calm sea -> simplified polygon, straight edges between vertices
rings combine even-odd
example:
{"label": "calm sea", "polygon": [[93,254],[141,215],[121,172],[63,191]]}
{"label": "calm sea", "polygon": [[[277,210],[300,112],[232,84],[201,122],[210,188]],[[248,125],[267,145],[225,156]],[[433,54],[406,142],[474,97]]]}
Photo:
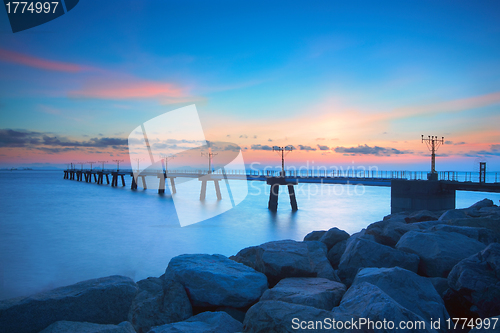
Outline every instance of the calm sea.
{"label": "calm sea", "polygon": [[[153,183],[148,190],[130,191],[130,177],[126,177],[127,186],[115,188],[105,185],[100,185],[64,180],[62,171],[1,171],[0,176],[0,199],[2,212],[0,216],[0,299],[26,295],[83,280],[117,274],[129,276],[136,281],[151,276],[159,276],[163,274],[171,258],[182,253],[220,253],[228,256],[236,253],[242,248],[274,240],[287,239],[301,240],[312,230],[325,230],[336,226],[350,233],[356,232],[390,213],[390,189],[382,187],[356,187],[348,185],[326,185],[304,184],[297,190],[298,212],[292,213],[286,195],[280,196],[278,213],[273,214],[267,210],[268,188],[263,182],[248,182],[248,195],[242,203],[222,214],[196,224],[180,227],[171,195],[158,195]],[[200,181],[190,181],[191,188],[175,194],[189,203],[193,209],[217,209],[222,203],[217,202],[213,185],[209,184],[205,204],[198,201]],[[486,197],[499,202],[500,194],[465,192],[457,192],[457,208],[466,207]],[[234,181],[234,191],[244,190],[246,181]]]}

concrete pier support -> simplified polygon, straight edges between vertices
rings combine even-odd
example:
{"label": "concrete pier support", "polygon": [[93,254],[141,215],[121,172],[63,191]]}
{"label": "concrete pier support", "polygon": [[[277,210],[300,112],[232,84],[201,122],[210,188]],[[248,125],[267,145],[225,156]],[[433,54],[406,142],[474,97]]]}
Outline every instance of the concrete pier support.
{"label": "concrete pier support", "polygon": [[205,200],[206,196],[207,184],[208,181],[213,181],[214,183],[215,188],[216,192],[217,200],[222,200],[222,197],[219,183],[220,179],[217,179],[213,178],[210,174],[199,178],[199,179],[202,182],[201,186],[200,195],[200,199],[201,201]]}
{"label": "concrete pier support", "polygon": [[137,188],[137,184],[136,179],[132,173],[132,177],[131,188],[132,190],[136,190]]}
{"label": "concrete pier support", "polygon": [[175,194],[176,193],[176,189],[174,179],[176,177],[167,177],[170,179],[171,189],[171,194]]}
{"label": "concrete pier support", "polygon": [[298,179],[291,179],[280,177],[273,177],[267,179],[267,184],[271,186],[269,200],[268,205],[268,209],[272,211],[277,211],[278,203],[279,190],[279,186],[287,185],[288,190],[292,211],[298,210],[298,207],[294,190],[294,186],[298,184]]}
{"label": "concrete pier support", "polygon": [[445,185],[442,181],[420,180],[391,180],[391,213],[395,213],[405,211],[409,211],[428,210],[432,211],[453,209],[455,208],[456,190]]}

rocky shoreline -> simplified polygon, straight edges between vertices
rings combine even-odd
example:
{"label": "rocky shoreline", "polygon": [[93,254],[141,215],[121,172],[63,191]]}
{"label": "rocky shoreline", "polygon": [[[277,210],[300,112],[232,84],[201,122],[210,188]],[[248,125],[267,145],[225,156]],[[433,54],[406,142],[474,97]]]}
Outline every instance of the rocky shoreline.
{"label": "rocky shoreline", "polygon": [[[95,332],[122,333],[212,332],[217,333],[252,332],[332,332],[394,332],[401,323],[424,323],[425,327],[406,329],[405,332],[445,332],[466,331],[486,318],[492,318],[488,329],[473,328],[470,332],[500,332],[500,287],[500,208],[486,198],[468,208],[437,212],[426,211],[392,214],[352,235],[336,228],[325,231],[313,231],[301,241],[286,240],[274,241],[243,249],[229,258],[222,255],[190,254],[173,257],[162,277],[152,277],[136,282],[124,276],[113,276],[90,280],[30,296],[0,301],[0,332],[31,333]],[[461,322],[455,328],[453,318],[474,319],[465,325]],[[373,326],[345,326],[368,319]],[[377,325],[386,321],[394,322],[395,328]]]}

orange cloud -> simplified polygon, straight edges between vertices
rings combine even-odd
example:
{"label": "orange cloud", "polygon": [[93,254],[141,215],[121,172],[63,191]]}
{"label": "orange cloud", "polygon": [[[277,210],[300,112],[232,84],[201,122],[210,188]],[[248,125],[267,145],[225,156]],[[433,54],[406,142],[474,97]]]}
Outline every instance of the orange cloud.
{"label": "orange cloud", "polygon": [[76,64],[54,61],[44,59],[31,56],[16,52],[3,49],[0,49],[0,60],[5,62],[14,63],[36,68],[53,71],[59,71],[73,73],[79,72],[86,69],[86,68],[80,65]]}
{"label": "orange cloud", "polygon": [[145,98],[182,98],[186,96],[184,89],[173,84],[139,79],[132,77],[100,77],[89,80],[85,83],[82,89],[70,92],[70,97],[109,99],[122,99]]}

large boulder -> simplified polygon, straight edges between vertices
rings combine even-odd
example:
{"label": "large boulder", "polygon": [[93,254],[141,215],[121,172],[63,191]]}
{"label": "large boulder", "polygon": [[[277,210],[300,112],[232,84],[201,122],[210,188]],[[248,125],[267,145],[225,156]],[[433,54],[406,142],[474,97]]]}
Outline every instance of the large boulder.
{"label": "large boulder", "polygon": [[329,251],[333,246],[339,242],[346,240],[350,237],[348,233],[335,227],[330,229],[321,237],[320,241],[324,243],[327,247]]}
{"label": "large boulder", "polygon": [[326,310],[330,310],[334,307],[338,305],[346,289],[345,285],[337,282],[322,278],[287,278],[282,280],[274,287],[266,291],[261,298],[260,301],[269,300],[274,300],[310,306]]}
{"label": "large boulder", "polygon": [[111,276],[81,282],[49,291],[36,294],[31,296],[0,301],[0,326],[4,332],[28,333],[41,331],[54,322],[61,321],[90,322],[100,324],[118,324],[127,320],[128,311],[136,295],[138,288],[134,281],[127,277],[121,276]]}
{"label": "large boulder", "polygon": [[496,233],[489,229],[464,226],[457,226],[444,224],[440,224],[427,229],[433,231],[455,232],[476,240],[486,245],[498,241],[500,237]]}
{"label": "large boulder", "polygon": [[398,303],[380,288],[367,282],[363,282],[352,286],[345,294],[339,307],[333,309],[333,317],[344,316],[349,316],[358,321],[365,321],[360,325],[359,329],[369,329],[368,321],[371,321],[376,328],[374,332],[395,332],[401,328],[405,328],[407,326],[400,326],[409,323],[418,323],[419,327],[415,327],[411,330],[403,330],[407,332],[436,332],[430,329],[430,322]]}
{"label": "large boulder", "polygon": [[136,333],[136,332],[130,322],[123,322],[117,325],[103,324],[99,324],[84,322],[59,321],[52,324],[48,327],[39,333]]}
{"label": "large boulder", "polygon": [[469,310],[473,313],[482,318],[500,315],[500,243],[492,243],[484,250],[461,261],[453,268],[448,277],[448,282],[451,289],[452,289],[472,305]]}
{"label": "large boulder", "polygon": [[347,244],[347,240],[346,240],[339,242],[332,247],[328,252],[327,254],[327,258],[334,269],[337,269],[340,262],[340,260],[342,256],[345,251]]}
{"label": "large boulder", "polygon": [[321,237],[327,232],[323,230],[321,231],[313,231],[308,234],[304,237],[303,241],[318,241],[322,238]]}
{"label": "large boulder", "polygon": [[291,240],[284,240],[280,241],[274,241],[251,247],[245,248],[230,258],[251,267],[267,276],[270,286],[273,286],[283,278],[292,277],[320,277],[329,279],[333,281],[340,281],[337,276],[326,257],[326,245],[318,241],[313,241],[299,242]]}
{"label": "large boulder", "polygon": [[176,281],[183,285],[187,292],[193,306],[226,306],[238,308],[247,306],[257,301],[267,288],[267,279],[265,275],[256,271],[250,267],[236,262],[220,254],[211,255],[205,254],[186,254],[172,258],[162,278],[166,281],[171,280]]}
{"label": "large boulder", "polygon": [[491,207],[495,206],[492,200],[486,198],[482,200],[477,202],[469,207],[468,209],[471,210],[479,210],[482,208]]}
{"label": "large boulder", "polygon": [[449,288],[448,282],[447,278],[437,277],[429,277],[431,278],[427,278],[432,284],[439,295],[442,297]]}
{"label": "large boulder", "polygon": [[128,319],[133,325],[137,333],[145,333],[149,331],[151,327],[158,326],[188,319],[193,313],[190,301],[183,286],[179,283],[174,281],[168,280],[164,282],[160,279],[154,278],[150,278],[137,282],[140,288],[140,290],[133,302],[128,315]]}
{"label": "large boulder", "polygon": [[416,273],[397,267],[391,268],[365,268],[358,273],[353,283],[353,287],[359,284],[367,282],[377,286],[398,303],[402,306],[428,321],[440,319],[442,324],[449,317],[443,301],[438,293],[429,279],[419,276]]}
{"label": "large boulder", "polygon": [[401,237],[405,233],[412,230],[419,230],[418,226],[401,222],[387,220],[373,223],[366,228],[366,234],[374,236],[375,241],[381,244],[389,246],[394,247]]}
{"label": "large boulder", "polygon": [[392,267],[399,266],[415,272],[417,271],[420,260],[418,256],[410,253],[406,253],[378,243],[361,238],[359,238],[354,241],[349,243],[340,261],[338,273],[339,276],[345,284],[350,285],[356,274],[360,268],[371,267]]}
{"label": "large boulder", "polygon": [[225,312],[203,312],[184,321],[164,325],[155,327],[148,332],[150,333],[230,333],[239,332],[243,329],[243,324],[233,318]]}
{"label": "large boulder", "polygon": [[[333,312],[308,306],[279,301],[260,301],[251,307],[247,313],[243,324],[245,333],[285,333],[308,332],[353,332],[348,330],[332,330],[332,326]],[[336,321],[342,318],[335,317]]]}
{"label": "large boulder", "polygon": [[420,257],[419,274],[430,277],[446,277],[453,267],[461,260],[484,249],[485,245],[482,243],[466,236],[453,232],[436,231],[432,232],[422,231],[410,231],[401,237],[396,246],[397,249],[416,254]]}

